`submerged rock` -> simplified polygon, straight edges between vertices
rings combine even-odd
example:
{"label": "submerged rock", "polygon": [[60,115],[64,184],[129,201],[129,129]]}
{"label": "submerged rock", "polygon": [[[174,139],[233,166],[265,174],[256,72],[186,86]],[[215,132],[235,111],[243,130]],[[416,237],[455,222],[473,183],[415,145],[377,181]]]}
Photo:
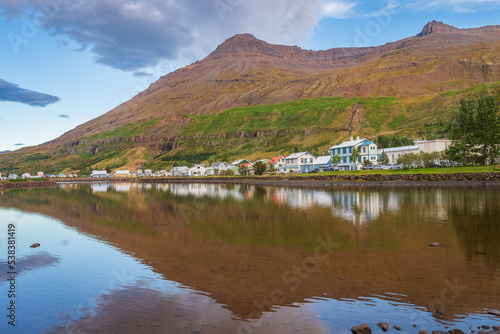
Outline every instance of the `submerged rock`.
{"label": "submerged rock", "polygon": [[429,334],[427,330],[423,329],[421,329],[418,334]]}
{"label": "submerged rock", "polygon": [[439,243],[435,242],[434,242],[429,245],[432,247],[439,247]]}
{"label": "submerged rock", "polygon": [[35,243],[30,246],[31,248],[35,248],[40,247],[40,243]]}
{"label": "submerged rock", "polygon": [[371,334],[372,332],[372,331],[368,325],[369,324],[361,324],[363,325],[356,326],[351,328],[352,333],[355,334]]}
{"label": "submerged rock", "polygon": [[389,330],[390,326],[387,322],[381,322],[376,325],[380,328],[385,332]]}

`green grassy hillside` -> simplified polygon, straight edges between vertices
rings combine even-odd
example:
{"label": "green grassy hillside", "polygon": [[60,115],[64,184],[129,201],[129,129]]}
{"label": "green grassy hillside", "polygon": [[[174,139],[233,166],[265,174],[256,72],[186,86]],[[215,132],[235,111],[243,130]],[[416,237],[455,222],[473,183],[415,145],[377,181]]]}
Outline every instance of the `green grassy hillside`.
{"label": "green grassy hillside", "polygon": [[450,129],[453,114],[459,105],[459,100],[466,96],[483,92],[492,92],[500,97],[500,81],[471,87],[465,90],[449,91],[419,98],[374,97],[360,98],[329,97],[304,99],[280,104],[228,109],[218,113],[203,116],[187,115],[154,119],[138,124],[128,124],[115,130],[61,144],[48,145],[34,151],[21,151],[0,155],[0,172],[5,173],[12,171],[35,173],[40,170],[49,173],[87,170],[91,168],[129,168],[133,170],[142,167],[162,169],[182,164],[205,163],[223,160],[230,161],[241,158],[252,160],[271,157],[278,153],[289,154],[296,150],[306,150],[318,155],[327,153],[328,148],[352,136],[358,136],[371,139],[383,134],[395,134],[415,139],[429,139],[446,137]]}

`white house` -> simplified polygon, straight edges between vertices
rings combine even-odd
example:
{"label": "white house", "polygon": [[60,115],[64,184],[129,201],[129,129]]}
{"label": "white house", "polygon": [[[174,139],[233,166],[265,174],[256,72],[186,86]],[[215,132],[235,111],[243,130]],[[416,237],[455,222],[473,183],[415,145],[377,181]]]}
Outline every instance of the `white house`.
{"label": "white house", "polygon": [[125,178],[126,177],[131,177],[131,174],[129,170],[116,170],[115,177]]}
{"label": "white house", "polygon": [[107,178],[108,176],[108,175],[107,171],[93,170],[91,176],[91,178]]}
{"label": "white house", "polygon": [[196,164],[191,168],[189,170],[189,176],[205,176],[206,174],[206,166],[203,164]]}
{"label": "white house", "polygon": [[[220,162],[212,163],[210,167],[212,171],[207,171],[207,175],[215,175],[220,174],[221,171],[225,171],[229,169],[230,167],[230,166],[227,162],[223,161],[225,162]],[[211,173],[213,174],[208,174]]]}
{"label": "white house", "polygon": [[430,141],[423,140],[415,141],[415,145],[395,147],[389,148],[379,149],[379,153],[385,152],[389,159],[389,163],[393,164],[397,163],[398,158],[402,155],[410,153],[419,154],[417,153],[423,152],[427,153],[440,152],[444,151],[450,147],[451,141],[447,139],[438,139],[436,140],[428,140]]}
{"label": "white house", "polygon": [[18,179],[18,175],[13,173],[11,174],[9,174],[7,178],[7,179],[11,180],[14,179]]}
{"label": "white house", "polygon": [[173,169],[171,171],[172,176],[179,177],[185,177],[189,175],[189,167],[185,166],[176,166],[178,167],[173,167]]}
{"label": "white house", "polygon": [[396,164],[398,159],[401,155],[412,153],[416,153],[415,154],[419,153],[419,146],[415,145],[409,145],[411,146],[406,146],[387,148],[379,149],[379,153],[381,154],[384,152],[387,154],[388,158],[390,164]]}
{"label": "white house", "polygon": [[[364,160],[368,160],[372,164],[377,164],[378,158],[378,144],[369,140],[356,138],[355,141],[352,136],[349,140],[338,145],[330,147],[330,151],[332,158],[336,155],[340,156],[342,159],[341,163],[338,165],[340,170],[355,170],[359,169],[362,165]],[[351,161],[351,156],[354,148],[359,148],[360,154],[356,162]]]}
{"label": "white house", "polygon": [[21,179],[25,179],[32,178],[31,174],[27,173],[23,173],[21,177],[23,178]]}
{"label": "white house", "polygon": [[278,154],[277,156],[272,158],[269,163],[270,165],[274,167],[275,170],[277,170],[280,168],[278,167],[283,167],[285,164],[285,156],[281,155]]}
{"label": "white house", "polygon": [[441,152],[446,150],[450,147],[451,143],[451,141],[447,139],[438,139],[434,140],[417,140],[415,141],[415,145],[419,147],[419,150],[428,153],[437,152]]}
{"label": "white house", "polygon": [[285,165],[278,168],[278,172],[283,173],[290,173],[307,172],[313,170],[313,163],[316,158],[317,157],[308,152],[298,152],[300,153],[295,153],[285,158]]}
{"label": "white house", "polygon": [[332,166],[332,156],[320,156],[315,159],[313,164],[313,168],[319,168],[322,172],[324,168]]}
{"label": "white house", "polygon": [[231,167],[238,167],[243,164],[249,163],[250,162],[245,159],[239,159],[230,164]]}

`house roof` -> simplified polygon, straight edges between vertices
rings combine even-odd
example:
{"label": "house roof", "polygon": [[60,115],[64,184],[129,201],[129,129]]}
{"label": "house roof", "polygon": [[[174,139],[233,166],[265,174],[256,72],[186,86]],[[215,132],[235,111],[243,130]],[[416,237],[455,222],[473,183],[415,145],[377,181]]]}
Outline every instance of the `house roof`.
{"label": "house roof", "polygon": [[312,154],[308,152],[297,152],[299,153],[295,153],[285,158],[288,159],[293,159],[301,157],[302,155],[309,154],[313,156],[313,157],[317,157]]}
{"label": "house roof", "polygon": [[405,146],[388,148],[380,149],[378,150],[387,153],[393,152],[404,151],[409,151],[418,150],[419,148],[419,146],[415,145],[411,146]]}
{"label": "house roof", "polygon": [[328,164],[332,158],[330,157],[332,156],[319,156],[321,157],[317,157],[313,164],[320,164],[320,165],[324,164]]}
{"label": "house roof", "polygon": [[235,161],[230,165],[237,165],[243,162],[244,161],[245,161],[249,162],[245,159],[239,159]]}
{"label": "house roof", "polygon": [[216,168],[222,165],[223,164],[227,164],[227,162],[223,161],[225,162],[220,162],[212,163],[210,167],[215,168]]}
{"label": "house roof", "polygon": [[273,157],[270,161],[271,164],[273,164],[277,163],[280,159],[284,157],[285,156],[275,156],[277,157]]}
{"label": "house roof", "polygon": [[357,139],[359,140],[346,141],[338,145],[333,146],[329,149],[335,149],[339,148],[352,147],[357,146],[365,141],[369,141],[366,139]]}

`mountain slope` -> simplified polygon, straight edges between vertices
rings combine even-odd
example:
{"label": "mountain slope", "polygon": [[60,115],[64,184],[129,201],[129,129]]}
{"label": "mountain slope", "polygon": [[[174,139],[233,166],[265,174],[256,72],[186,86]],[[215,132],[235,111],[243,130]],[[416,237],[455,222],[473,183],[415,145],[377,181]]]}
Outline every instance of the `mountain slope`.
{"label": "mountain slope", "polygon": [[[491,89],[489,84],[500,80],[500,25],[471,29],[459,29],[434,21],[427,24],[418,35],[378,47],[360,48],[339,48],[322,51],[312,51],[294,47],[268,44],[248,34],[237,35],[227,40],[205,59],[166,75],[129,101],[101,116],[82,125],[54,140],[38,147],[17,151],[21,153],[37,152],[77,161],[83,153],[94,158],[108,150],[106,157],[95,160],[109,162],[117,166],[121,164],[132,167],[153,161],[163,155],[175,155],[171,150],[184,151],[183,155],[189,153],[186,147],[192,147],[192,141],[206,136],[186,129],[201,121],[197,117],[216,114],[230,108],[250,108],[319,97],[340,97],[351,99],[373,97],[392,97],[398,100],[397,106],[388,104],[383,111],[375,111],[386,116],[376,127],[364,122],[356,132],[374,136],[381,131],[404,131],[407,125],[401,121],[415,114],[431,123],[440,117],[441,128],[422,132],[436,135],[446,127],[444,123],[449,122],[436,108],[447,109],[456,102],[456,97],[443,97],[442,92],[463,91],[479,85]],[[353,101],[340,114],[335,134],[330,141],[343,139],[353,130],[345,127],[345,123],[351,118]],[[333,128],[332,124],[323,124],[323,119],[313,117],[313,128]],[[308,136],[307,141],[316,145],[322,141],[313,134]],[[129,154],[118,159],[113,158],[116,148]],[[222,137],[226,131],[219,127],[219,133],[210,133],[209,137]],[[369,110],[360,102],[359,110]],[[300,135],[296,140],[299,146],[309,147],[300,143]],[[213,145],[214,153],[222,149]],[[419,135],[413,131],[405,131],[409,134]],[[399,128],[387,124],[399,124]],[[417,128],[417,122],[410,127]],[[325,143],[317,149],[326,147]]]}

